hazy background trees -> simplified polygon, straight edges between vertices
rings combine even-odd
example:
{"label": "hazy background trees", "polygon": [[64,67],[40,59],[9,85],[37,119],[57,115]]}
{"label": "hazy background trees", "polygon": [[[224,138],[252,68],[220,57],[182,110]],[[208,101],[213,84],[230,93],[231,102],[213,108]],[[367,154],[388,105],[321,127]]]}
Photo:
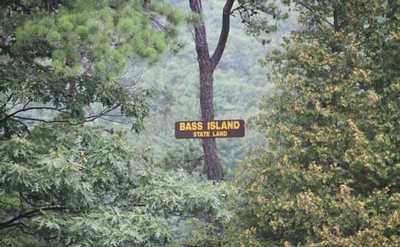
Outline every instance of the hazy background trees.
{"label": "hazy background trees", "polygon": [[[199,140],[176,140],[174,136],[174,122],[181,120],[193,120],[200,119],[199,103],[198,70],[193,38],[193,29],[189,26],[182,26],[178,36],[182,47],[177,53],[164,56],[158,63],[151,67],[146,64],[141,68],[128,69],[126,77],[141,78],[143,87],[152,89],[155,94],[151,107],[150,117],[146,119],[146,129],[136,137],[132,137],[136,143],[137,138],[143,139],[138,143],[146,143],[151,149],[155,156],[169,166],[184,166],[191,170],[195,167],[201,170],[202,158],[201,146]],[[248,119],[256,114],[258,101],[269,89],[268,71],[263,68],[262,62],[268,50],[279,47],[282,36],[299,27],[297,21],[293,18],[284,23],[279,24],[276,32],[256,38],[249,33],[237,11],[231,21],[231,32],[223,58],[215,72],[214,88],[215,119]],[[263,137],[248,124],[245,137],[238,139],[221,139],[217,141],[221,158],[229,176],[229,169],[237,166],[247,153],[255,147],[263,143]],[[210,49],[214,49],[219,36],[221,21],[221,10],[223,6],[223,1],[203,2],[206,25],[208,29],[208,36]],[[181,1],[175,5],[184,12],[189,13],[188,2]],[[269,38],[270,42],[263,45],[263,40]]]}

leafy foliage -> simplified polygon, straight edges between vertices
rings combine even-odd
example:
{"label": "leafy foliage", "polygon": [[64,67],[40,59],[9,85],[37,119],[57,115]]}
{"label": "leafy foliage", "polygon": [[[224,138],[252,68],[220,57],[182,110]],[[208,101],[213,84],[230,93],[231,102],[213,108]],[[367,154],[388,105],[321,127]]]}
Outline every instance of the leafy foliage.
{"label": "leafy foliage", "polygon": [[154,62],[158,55],[168,49],[175,36],[175,27],[183,18],[173,7],[157,2],[143,6],[143,1],[130,0],[113,1],[5,1],[1,1],[0,52],[0,246],[164,246],[172,242],[183,241],[183,237],[176,237],[181,230],[179,226],[191,219],[203,220],[206,215],[214,218],[225,217],[224,202],[229,196],[229,188],[223,185],[217,186],[205,182],[197,174],[189,175],[182,170],[161,168],[145,153],[143,145],[134,147],[127,142],[127,133],[114,126],[88,124],[108,114],[130,116],[137,131],[147,113],[149,92],[132,85],[127,86],[120,78],[126,63],[131,56],[147,62]]}
{"label": "leafy foliage", "polygon": [[28,242],[33,246],[41,246],[45,244],[52,246],[64,245],[77,246],[123,246],[130,244],[135,246],[164,245],[171,241],[175,231],[173,226],[195,217],[202,219],[204,213],[215,217],[223,217],[222,205],[229,194],[227,187],[212,185],[190,176],[182,171],[160,169],[138,151],[134,153],[131,146],[127,144],[124,132],[120,131],[113,134],[101,134],[101,127],[69,128],[61,130],[44,125],[33,128],[30,136],[20,137],[15,136],[9,140],[1,142],[0,177],[1,192],[0,197],[1,210],[0,215],[1,246],[25,246]]}
{"label": "leafy foliage", "polygon": [[266,150],[252,155],[242,168],[239,178],[243,187],[245,209],[239,210],[240,220],[238,224],[241,232],[235,240],[240,246],[394,246],[400,242],[398,229],[400,225],[399,216],[400,197],[399,184],[400,141],[399,124],[399,72],[398,67],[400,46],[399,33],[399,7],[397,1],[293,1],[300,12],[300,17],[304,26],[304,31],[294,33],[284,46],[285,50],[272,52],[268,60],[276,72],[273,92],[265,100],[262,106],[263,112],[255,119],[260,127],[266,131],[269,145]]}

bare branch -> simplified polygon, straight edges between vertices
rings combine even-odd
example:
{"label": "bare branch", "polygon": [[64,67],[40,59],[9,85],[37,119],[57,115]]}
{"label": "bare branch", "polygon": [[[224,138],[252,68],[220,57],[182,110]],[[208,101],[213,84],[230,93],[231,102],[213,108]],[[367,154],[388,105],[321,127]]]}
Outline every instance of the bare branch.
{"label": "bare branch", "polygon": [[51,123],[68,123],[73,124],[68,120],[48,120],[36,118],[28,117],[15,116],[10,119],[14,120],[18,119],[21,120],[32,121],[36,122]]}
{"label": "bare branch", "polygon": [[226,0],[226,1],[225,5],[223,9],[222,24],[221,32],[219,38],[217,46],[211,58],[212,66],[214,70],[221,58],[225,48],[229,34],[230,28],[230,18],[233,5],[235,0]]}
{"label": "bare branch", "polygon": [[92,115],[85,118],[84,120],[75,122],[71,120],[49,120],[37,118],[29,117],[15,116],[17,115],[12,116],[11,119],[18,121],[17,119],[22,120],[38,122],[47,123],[49,124],[54,123],[67,123],[71,125],[79,125],[83,124],[87,122],[92,122],[99,118],[116,109],[122,105],[118,104],[108,108],[104,109],[103,111],[95,115]]}
{"label": "bare branch", "polygon": [[14,116],[19,113],[32,110],[51,110],[65,113],[65,108],[61,108],[61,109],[54,107],[41,106],[35,107],[25,107],[31,102],[27,102],[29,103],[24,104],[23,108],[5,116],[2,120],[1,118],[0,121],[3,121]]}
{"label": "bare branch", "polygon": [[128,123],[121,121],[117,121],[119,120],[112,119],[101,117],[100,119],[105,121],[119,124],[125,125],[129,124]]}

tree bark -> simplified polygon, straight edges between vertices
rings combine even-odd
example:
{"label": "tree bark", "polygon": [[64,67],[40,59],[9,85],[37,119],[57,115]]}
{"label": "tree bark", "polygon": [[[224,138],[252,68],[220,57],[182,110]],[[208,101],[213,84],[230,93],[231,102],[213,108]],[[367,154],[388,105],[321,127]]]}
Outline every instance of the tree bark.
{"label": "tree bark", "polygon": [[[230,14],[234,1],[235,0],[227,0],[224,7],[221,33],[219,39],[216,49],[212,56],[210,57],[208,45],[205,25],[202,19],[194,25],[196,50],[199,67],[200,89],[200,98],[201,116],[203,121],[209,121],[214,119],[213,96],[213,91],[214,71],[220,60],[224,51],[229,34],[230,24]],[[223,179],[223,168],[218,153],[216,141],[213,137],[202,141],[206,171],[209,180],[220,181]],[[189,0],[190,7],[193,12],[202,15],[202,4],[201,0]]]}

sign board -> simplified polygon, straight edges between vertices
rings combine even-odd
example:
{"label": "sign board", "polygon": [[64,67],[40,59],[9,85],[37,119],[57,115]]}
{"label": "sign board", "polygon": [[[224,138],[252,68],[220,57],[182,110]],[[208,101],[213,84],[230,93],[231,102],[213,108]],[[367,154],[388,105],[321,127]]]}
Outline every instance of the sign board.
{"label": "sign board", "polygon": [[245,124],[244,120],[213,120],[209,121],[180,121],[175,123],[175,137],[178,138],[220,138],[243,137],[245,134]]}

